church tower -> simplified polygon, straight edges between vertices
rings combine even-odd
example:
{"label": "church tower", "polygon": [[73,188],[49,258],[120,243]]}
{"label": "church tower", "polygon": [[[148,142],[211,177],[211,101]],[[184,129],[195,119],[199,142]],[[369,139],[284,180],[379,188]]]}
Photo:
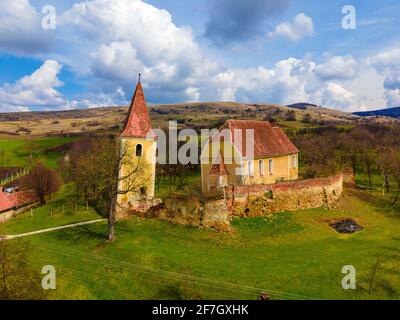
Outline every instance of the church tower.
{"label": "church tower", "polygon": [[[120,175],[126,175],[134,170],[133,166],[137,166],[140,162],[141,171],[140,176],[141,182],[141,187],[136,190],[125,195],[119,195],[118,200],[119,206],[129,210],[143,211],[147,210],[154,198],[154,192],[156,168],[156,153],[157,145],[156,136],[151,132],[152,127],[146,103],[144,94],[139,75],[139,80],[130,105],[129,110],[124,126],[123,130],[119,138],[119,142],[126,152],[128,161],[124,161],[121,167]],[[124,190],[123,185],[120,189]]]}

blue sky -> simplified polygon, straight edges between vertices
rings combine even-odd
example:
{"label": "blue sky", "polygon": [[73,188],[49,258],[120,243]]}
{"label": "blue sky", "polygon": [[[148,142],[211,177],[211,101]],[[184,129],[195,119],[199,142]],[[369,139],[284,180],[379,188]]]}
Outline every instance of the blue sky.
{"label": "blue sky", "polygon": [[[125,104],[130,99],[136,83],[137,73],[142,73],[147,98],[150,103],[170,103],[188,101],[237,101],[247,103],[275,103],[286,104],[305,101],[347,111],[366,110],[400,106],[400,51],[399,20],[400,3],[395,0],[324,1],[308,0],[147,0],[73,0],[61,1],[47,0],[0,1],[0,111],[55,110]],[[56,10],[56,30],[42,29],[42,7],[52,4]],[[356,11],[356,30],[342,29],[342,7],[351,4]]]}

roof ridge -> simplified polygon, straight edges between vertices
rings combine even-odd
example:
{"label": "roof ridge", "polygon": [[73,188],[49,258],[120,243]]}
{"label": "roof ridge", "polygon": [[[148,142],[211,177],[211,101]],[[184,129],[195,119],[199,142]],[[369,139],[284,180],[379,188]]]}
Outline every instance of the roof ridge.
{"label": "roof ridge", "polygon": [[[230,131],[230,141],[236,146],[238,151],[244,156],[247,157],[247,139],[252,137],[248,137],[243,130],[251,129],[254,130],[254,146],[253,155],[249,156],[262,157],[272,157],[281,155],[294,154],[299,152],[299,151],[280,126],[274,126],[270,121],[254,120],[246,120],[229,119],[225,123],[220,129],[220,130],[227,127]],[[239,134],[238,141],[236,141],[235,132],[238,129],[243,131]]]}

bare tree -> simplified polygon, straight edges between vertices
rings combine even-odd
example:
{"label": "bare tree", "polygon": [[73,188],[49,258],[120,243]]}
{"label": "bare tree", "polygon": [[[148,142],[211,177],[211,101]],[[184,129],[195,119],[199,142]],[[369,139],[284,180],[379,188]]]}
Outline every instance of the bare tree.
{"label": "bare tree", "polygon": [[108,218],[108,240],[112,242],[115,238],[115,231],[116,211],[119,205],[117,197],[126,195],[130,193],[138,193],[146,185],[146,171],[147,164],[142,157],[133,157],[134,154],[127,144],[123,144],[112,139],[108,138],[99,138],[91,140],[87,151],[79,155],[78,158],[73,160],[73,177],[80,191],[85,197],[89,201],[95,204]]}
{"label": "bare tree", "polygon": [[51,195],[58,191],[61,185],[61,179],[58,173],[54,170],[46,167],[39,161],[30,171],[23,181],[24,181],[24,187],[33,191],[34,191],[39,200],[41,205],[46,204],[46,197]]}
{"label": "bare tree", "polygon": [[27,143],[25,144],[24,149],[25,153],[27,154],[27,158],[26,159],[29,165],[33,165],[34,159],[34,157],[38,152],[39,147],[37,143],[30,137]]}
{"label": "bare tree", "polygon": [[338,164],[336,156],[336,140],[334,134],[325,134],[317,136],[310,136],[306,135],[301,137],[296,140],[296,144],[301,151],[301,160],[306,166],[303,174],[305,178],[312,178],[317,176],[330,174],[334,172],[338,169]]}
{"label": "bare tree", "polygon": [[387,155],[388,160],[389,158],[390,168],[390,173],[397,185],[397,190],[396,195],[393,201],[392,205],[396,204],[399,198],[400,194],[400,149],[392,149]]}

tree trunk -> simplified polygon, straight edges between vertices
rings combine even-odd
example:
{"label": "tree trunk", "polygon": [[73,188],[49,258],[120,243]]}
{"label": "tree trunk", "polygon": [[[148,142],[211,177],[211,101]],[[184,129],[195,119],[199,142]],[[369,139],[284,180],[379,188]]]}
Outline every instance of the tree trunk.
{"label": "tree trunk", "polygon": [[371,175],[372,174],[371,171],[371,166],[368,162],[366,166],[367,168],[367,172],[369,181],[369,185],[370,187],[372,186],[372,182]]}
{"label": "tree trunk", "polygon": [[384,181],[386,192],[389,193],[390,191],[390,187],[388,174],[385,171],[384,177]]}
{"label": "tree trunk", "polygon": [[400,192],[400,181],[398,181],[398,190],[396,194],[396,196],[393,202],[392,201],[392,205],[395,205],[397,202],[399,198]]}
{"label": "tree trunk", "polygon": [[44,195],[39,195],[40,206],[41,205],[42,206],[46,205],[46,200]]}
{"label": "tree trunk", "polygon": [[108,240],[110,241],[114,241],[115,239],[115,199],[113,199],[111,205],[108,217]]}
{"label": "tree trunk", "polygon": [[356,174],[357,165],[355,160],[352,160],[351,166],[353,171],[354,177],[355,180]]}

